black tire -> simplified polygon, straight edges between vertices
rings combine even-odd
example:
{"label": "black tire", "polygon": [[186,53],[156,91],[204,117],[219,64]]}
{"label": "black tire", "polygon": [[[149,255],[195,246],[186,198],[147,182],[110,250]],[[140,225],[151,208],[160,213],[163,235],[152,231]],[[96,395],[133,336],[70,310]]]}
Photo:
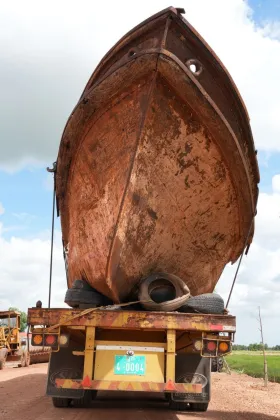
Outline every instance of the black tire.
{"label": "black tire", "polygon": [[196,313],[215,314],[222,314],[224,311],[224,302],[221,296],[215,293],[206,293],[208,294],[203,294],[190,298],[185,304],[180,307],[180,312],[189,313],[198,312]]}
{"label": "black tire", "polygon": [[[166,273],[154,273],[143,280],[140,285],[138,297],[141,302],[142,306],[146,309],[152,311],[163,311],[167,312],[176,310],[186,303],[190,296],[190,292],[186,284],[178,277],[174,275]],[[175,291],[175,298],[164,302],[157,302],[153,299],[156,297],[154,293],[156,289],[160,290],[161,286],[165,290],[167,286]]]}
{"label": "black tire", "polygon": [[171,410],[178,411],[188,411],[190,406],[190,404],[185,402],[177,402],[170,399],[169,403],[169,407]]}
{"label": "black tire", "polygon": [[94,307],[103,306],[111,304],[111,301],[107,298],[98,292],[93,289],[89,290],[87,290],[82,288],[78,288],[72,289],[72,288],[67,290],[65,297],[65,303],[67,303],[70,307],[77,308],[81,305],[87,305],[94,308]]}
{"label": "black tire", "polygon": [[64,408],[69,407],[70,403],[71,403],[71,399],[70,398],[66,398],[52,397],[53,406],[57,408]]}
{"label": "black tire", "polygon": [[84,392],[84,396],[81,398],[77,399],[73,399],[73,406],[76,408],[87,408],[91,406],[92,400],[96,397],[97,391],[85,390]]}
{"label": "black tire", "polygon": [[208,408],[209,403],[190,403],[190,410],[193,411],[202,412],[206,412]]}
{"label": "black tire", "polygon": [[224,363],[224,359],[221,357],[219,357],[217,361],[217,370],[218,372],[222,372],[223,371]]}
{"label": "black tire", "polygon": [[216,372],[218,371],[218,367],[217,358],[215,358],[211,360],[211,372]]}

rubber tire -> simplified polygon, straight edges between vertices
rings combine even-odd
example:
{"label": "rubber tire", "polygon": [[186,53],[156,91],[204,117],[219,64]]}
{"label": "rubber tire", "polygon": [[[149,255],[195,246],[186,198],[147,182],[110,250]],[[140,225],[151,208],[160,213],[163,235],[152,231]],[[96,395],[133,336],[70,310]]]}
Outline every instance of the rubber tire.
{"label": "rubber tire", "polygon": [[217,358],[215,358],[211,360],[211,372],[218,372],[218,365]]}
{"label": "rubber tire", "polygon": [[202,294],[191,298],[183,305],[181,307],[179,311],[186,313],[193,313],[193,312],[209,314],[222,314],[224,311],[224,302],[221,296],[215,293],[208,293],[206,294]]}
{"label": "rubber tire", "polygon": [[[142,301],[141,303],[144,308],[151,311],[163,311],[165,312],[174,311],[179,308],[186,303],[190,296],[190,291],[186,284],[178,277],[174,275],[166,273],[154,273],[143,280],[140,285],[138,296],[139,300]],[[155,287],[159,287],[158,285],[161,279],[166,286],[167,281],[175,288],[176,298],[165,302],[159,303],[152,300],[150,296],[153,290],[153,282]],[[153,301],[148,302],[149,300]]]}
{"label": "rubber tire", "polygon": [[73,289],[68,289],[65,296],[65,303],[74,308],[75,307],[79,307],[80,304],[88,304],[92,305],[92,307],[108,305],[110,301],[102,295],[96,291],[92,289],[93,290]]}
{"label": "rubber tire", "polygon": [[184,402],[177,402],[170,399],[169,403],[169,407],[171,410],[178,411],[189,411],[190,403]]}
{"label": "rubber tire", "polygon": [[190,403],[190,410],[193,411],[202,412],[206,412],[208,408],[209,403]]}
{"label": "rubber tire", "polygon": [[52,397],[52,402],[54,407],[59,408],[64,408],[69,407],[70,403],[71,403],[71,399],[70,398],[66,398]]}
{"label": "rubber tire", "polygon": [[77,399],[73,399],[73,406],[76,408],[88,408],[90,407],[93,400],[96,397],[97,391],[85,390],[84,392],[84,396],[81,398]]}

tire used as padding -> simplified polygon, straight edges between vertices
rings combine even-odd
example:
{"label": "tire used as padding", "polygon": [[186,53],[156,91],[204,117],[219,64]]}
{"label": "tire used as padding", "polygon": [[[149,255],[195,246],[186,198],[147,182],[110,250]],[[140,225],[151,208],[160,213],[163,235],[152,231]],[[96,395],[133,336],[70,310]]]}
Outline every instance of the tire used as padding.
{"label": "tire used as padding", "polygon": [[[167,312],[176,310],[186,303],[190,296],[190,291],[186,284],[178,277],[172,274],[164,273],[154,273],[143,280],[140,285],[139,290],[138,297],[141,302],[142,306],[146,309],[150,311],[163,311]],[[174,299],[159,303],[154,301],[151,297],[152,292],[156,289],[160,289],[160,283],[161,281],[165,288],[168,283],[174,287],[175,291],[175,297]]]}
{"label": "tire used as padding", "polygon": [[186,313],[191,313],[198,312],[196,313],[215,314],[222,314],[224,311],[224,302],[221,296],[215,293],[207,293],[203,294],[193,297],[191,297],[185,304],[180,307],[179,311]]}
{"label": "tire used as padding", "polygon": [[73,284],[72,288],[68,289],[65,296],[65,302],[71,307],[76,308],[82,305],[89,305],[92,307],[110,305],[112,302],[105,296],[96,291],[83,280],[75,280]]}

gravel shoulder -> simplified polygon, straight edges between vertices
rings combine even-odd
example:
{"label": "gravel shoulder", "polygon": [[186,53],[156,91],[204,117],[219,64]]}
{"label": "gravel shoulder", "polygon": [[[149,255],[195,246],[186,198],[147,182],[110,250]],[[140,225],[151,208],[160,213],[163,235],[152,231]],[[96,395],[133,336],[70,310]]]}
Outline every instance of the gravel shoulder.
{"label": "gravel shoulder", "polygon": [[13,368],[9,367],[0,372],[0,418],[4,420],[10,419],[17,420],[109,420],[131,420],[189,420],[198,419],[221,420],[280,420],[280,384],[270,383],[267,389],[263,387],[262,380],[234,373],[230,375],[224,374],[214,374],[212,378],[212,399],[207,413],[180,413],[170,411],[164,402],[160,399],[143,399],[143,395],[128,394],[124,395],[110,394],[101,394],[99,399],[95,401],[90,409],[56,409],[52,406],[51,399],[45,396],[47,364],[32,365],[28,368]]}

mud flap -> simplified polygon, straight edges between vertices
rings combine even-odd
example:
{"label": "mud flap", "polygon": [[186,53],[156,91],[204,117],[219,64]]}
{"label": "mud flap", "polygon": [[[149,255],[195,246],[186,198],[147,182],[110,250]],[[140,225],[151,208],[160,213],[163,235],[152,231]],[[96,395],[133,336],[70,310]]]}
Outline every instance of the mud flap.
{"label": "mud flap", "polygon": [[82,398],[84,395],[84,390],[70,389],[66,389],[56,388],[55,383],[56,378],[67,379],[82,379],[83,374],[84,358],[83,356],[74,356],[72,353],[73,350],[83,350],[83,347],[78,348],[76,343],[70,342],[68,348],[62,348],[57,352],[51,353],[48,370],[47,386],[47,390],[46,392],[48,396],[57,397],[76,399],[77,398]]}
{"label": "mud flap", "polygon": [[199,355],[195,354],[177,354],[176,359],[176,382],[183,383],[181,382],[187,383],[202,384],[202,394],[186,393],[183,394],[179,393],[175,393],[171,394],[171,400],[176,402],[195,403],[205,403],[209,402],[210,398],[211,382],[211,359],[207,358],[203,358]]}

